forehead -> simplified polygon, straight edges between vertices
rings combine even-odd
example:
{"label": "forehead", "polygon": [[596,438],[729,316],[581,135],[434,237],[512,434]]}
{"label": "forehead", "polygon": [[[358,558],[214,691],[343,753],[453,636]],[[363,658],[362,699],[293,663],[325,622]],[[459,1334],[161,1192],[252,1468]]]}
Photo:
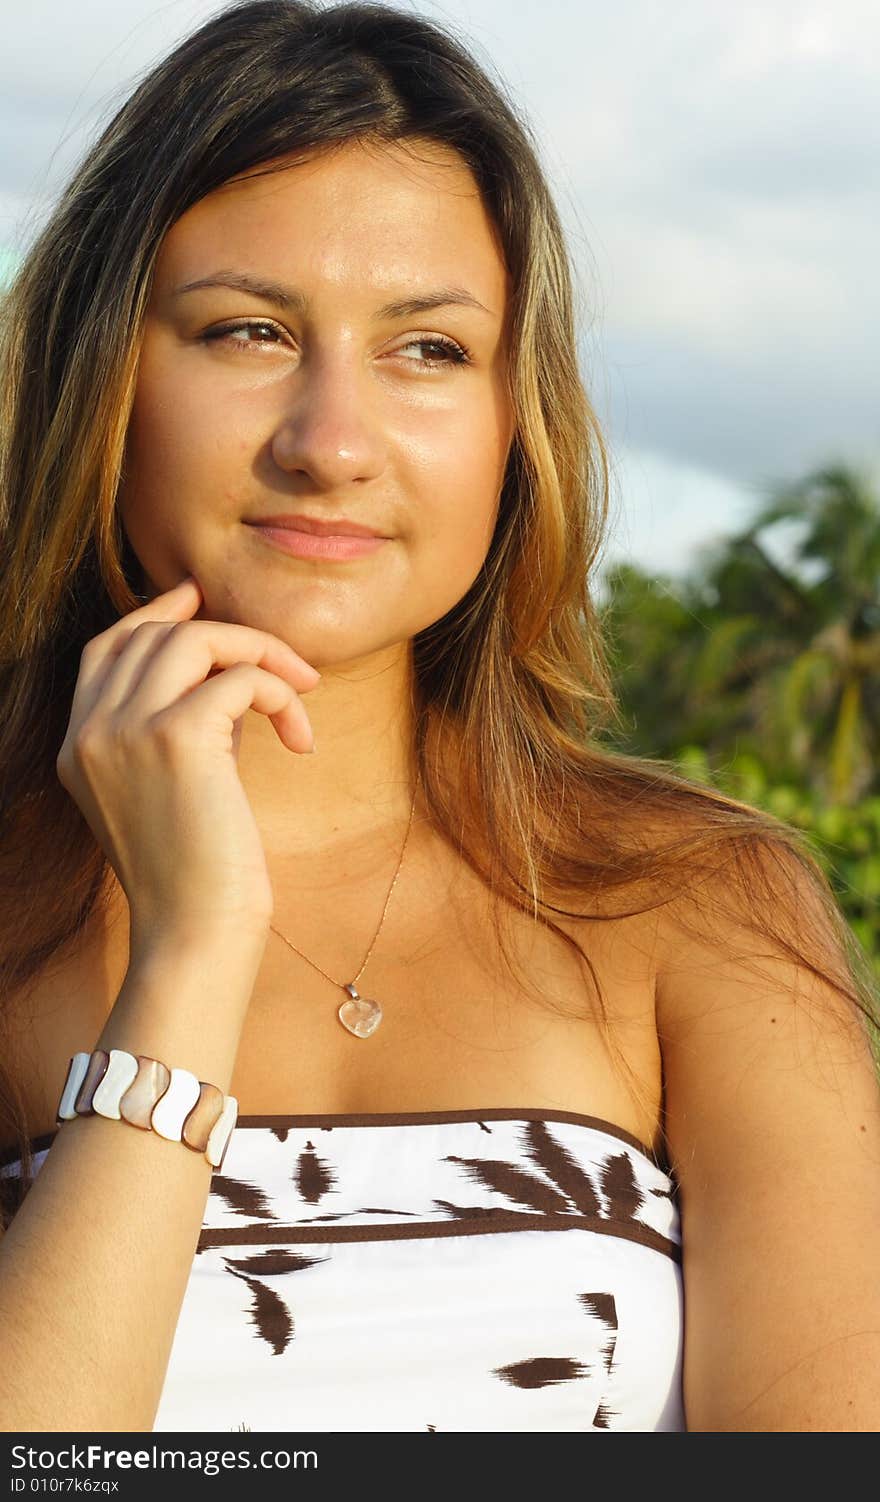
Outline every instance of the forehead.
{"label": "forehead", "polygon": [[365,292],[438,281],[463,282],[488,308],[503,309],[508,281],[502,245],[469,167],[455,152],[434,142],[382,143],[355,141],[299,159],[280,159],[270,172],[236,178],[198,202],[171,227],[161,247],[156,276],[163,282],[205,274],[219,264],[324,283],[363,287]]}

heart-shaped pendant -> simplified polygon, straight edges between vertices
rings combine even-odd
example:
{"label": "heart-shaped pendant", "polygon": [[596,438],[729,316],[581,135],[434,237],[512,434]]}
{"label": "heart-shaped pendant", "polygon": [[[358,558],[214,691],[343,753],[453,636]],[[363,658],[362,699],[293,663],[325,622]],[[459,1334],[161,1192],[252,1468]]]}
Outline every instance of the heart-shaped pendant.
{"label": "heart-shaped pendant", "polygon": [[356,1037],[367,1038],[375,1031],[382,1019],[382,1009],[376,1000],[360,997],[352,984],[343,987],[349,994],[350,999],[340,1005],[338,1015],[343,1026]]}

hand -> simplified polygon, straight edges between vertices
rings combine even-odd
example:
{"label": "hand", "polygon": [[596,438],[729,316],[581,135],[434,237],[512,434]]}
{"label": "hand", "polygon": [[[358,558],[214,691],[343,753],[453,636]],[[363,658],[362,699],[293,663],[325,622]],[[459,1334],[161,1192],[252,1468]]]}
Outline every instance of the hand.
{"label": "hand", "polygon": [[192,618],[203,600],[199,586],[191,576],[88,641],[83,651],[67,731],[55,763],[60,781],[78,805],[116,873],[130,903],[132,952],[162,936],[190,936],[230,921],[268,930],[273,896],[260,835],[237,771],[242,718],[249,708],[269,717],[282,743],[298,754],[311,751],[314,739],[300,696],[316,685],[321,675],[279,638],[248,626]]}

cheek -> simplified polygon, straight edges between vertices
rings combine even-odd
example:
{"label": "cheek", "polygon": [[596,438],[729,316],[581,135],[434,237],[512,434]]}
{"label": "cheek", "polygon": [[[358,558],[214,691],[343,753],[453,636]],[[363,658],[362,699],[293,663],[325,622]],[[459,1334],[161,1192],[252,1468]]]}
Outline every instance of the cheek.
{"label": "cheek", "polygon": [[424,510],[419,517],[418,535],[440,566],[454,570],[456,578],[463,572],[469,574],[468,583],[474,578],[489,548],[493,536],[510,441],[510,426],[506,416],[485,399],[463,407],[421,455],[426,477]]}
{"label": "cheek", "polygon": [[197,420],[185,393],[172,390],[168,383],[139,379],[127,432],[123,476],[117,499],[117,509],[131,545],[149,577],[162,587],[169,572],[175,576],[185,555],[194,512],[191,502],[204,492],[206,458],[209,453],[203,419]]}
{"label": "cheek", "polygon": [[218,402],[209,400],[194,381],[175,380],[173,372],[164,373],[147,369],[140,375],[128,429],[127,448],[140,489],[164,489],[171,476],[191,484],[194,478],[217,462],[234,439],[235,430],[228,420],[229,413],[220,413]]}
{"label": "cheek", "polygon": [[174,539],[209,506],[215,515],[221,515],[236,465],[248,467],[250,451],[247,436],[228,410],[222,410],[216,400],[210,401],[195,381],[181,378],[181,372],[150,359],[142,359],[126,440],[124,474],[118,500],[119,511],[135,547],[155,550],[157,541]]}

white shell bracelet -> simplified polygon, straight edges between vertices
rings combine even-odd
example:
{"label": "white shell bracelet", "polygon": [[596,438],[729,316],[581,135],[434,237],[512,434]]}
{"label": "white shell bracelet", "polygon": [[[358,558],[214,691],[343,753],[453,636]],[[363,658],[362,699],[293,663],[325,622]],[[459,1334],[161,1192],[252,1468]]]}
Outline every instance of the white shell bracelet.
{"label": "white shell bracelet", "polygon": [[83,1115],[98,1114],[150,1130],[171,1141],[183,1142],[188,1148],[204,1153],[214,1169],[221,1167],[238,1115],[237,1100],[183,1068],[169,1068],[155,1059],[117,1049],[95,1051],[77,1053],[71,1058],[56,1115],[58,1123]]}

